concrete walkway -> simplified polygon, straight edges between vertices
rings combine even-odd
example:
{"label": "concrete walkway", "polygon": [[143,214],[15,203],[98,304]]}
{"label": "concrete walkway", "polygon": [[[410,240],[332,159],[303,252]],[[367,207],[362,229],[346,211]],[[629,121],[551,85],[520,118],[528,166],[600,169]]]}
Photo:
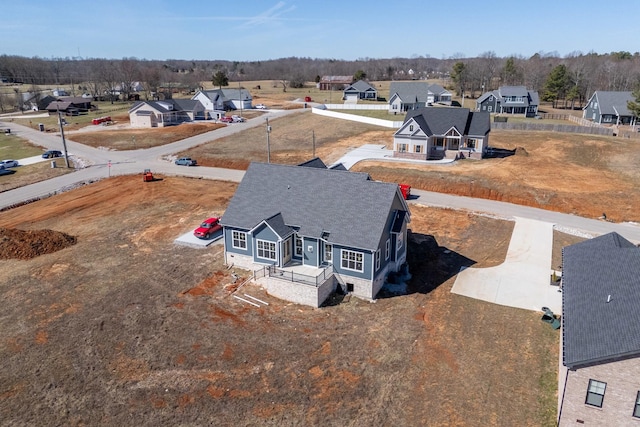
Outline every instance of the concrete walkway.
{"label": "concrete walkway", "polygon": [[393,158],[393,150],[386,149],[385,145],[379,144],[367,144],[350,151],[340,158],[335,164],[341,163],[348,169],[358,162],[364,160],[383,160],[393,162],[429,164],[434,164],[453,163],[454,159],[430,160],[418,160],[398,158]]}
{"label": "concrete walkway", "polygon": [[550,285],[551,273],[551,263],[553,239],[553,224],[535,220],[517,217],[505,261],[500,266],[485,268],[466,268],[459,273],[453,286],[451,292],[469,297],[502,305],[536,311],[540,311],[543,306],[548,307],[557,314],[561,314],[561,294],[558,287]]}

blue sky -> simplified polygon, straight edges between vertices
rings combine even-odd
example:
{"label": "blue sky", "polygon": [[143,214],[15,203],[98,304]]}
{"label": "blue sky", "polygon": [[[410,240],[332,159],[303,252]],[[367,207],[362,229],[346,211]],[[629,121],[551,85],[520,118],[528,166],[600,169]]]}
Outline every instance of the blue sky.
{"label": "blue sky", "polygon": [[428,56],[437,58],[472,57],[491,51],[501,58],[513,55],[527,57],[539,52],[560,54],[623,51],[635,52],[640,50],[640,28],[637,8],[629,6],[602,7],[602,1],[539,0],[527,3],[517,0],[460,0],[455,2],[426,0],[352,0],[239,0],[217,1],[133,0],[83,1],[3,0],[0,24],[0,54],[48,58],[80,57],[84,58],[195,59],[253,61],[295,56],[299,57],[345,59]]}

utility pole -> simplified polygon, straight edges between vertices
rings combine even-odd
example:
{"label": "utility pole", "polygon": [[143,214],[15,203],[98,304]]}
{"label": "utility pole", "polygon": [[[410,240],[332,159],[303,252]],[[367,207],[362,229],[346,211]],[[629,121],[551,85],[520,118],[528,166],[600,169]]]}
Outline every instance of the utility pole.
{"label": "utility pole", "polygon": [[313,149],[313,153],[312,157],[315,158],[315,133],[313,129],[312,131],[312,139]]}
{"label": "utility pole", "polygon": [[58,109],[58,116],[61,134],[63,146],[65,161],[67,169],[68,168],[70,168],[68,157],[68,156],[64,131],[63,121],[62,120],[61,113]]}
{"label": "utility pole", "polygon": [[270,127],[268,120],[268,116],[266,119],[266,126],[267,146],[267,162],[270,163],[270,139],[271,125]]}
{"label": "utility pole", "polygon": [[242,118],[243,114],[243,106],[244,100],[242,97],[242,92],[241,88],[240,81],[238,81],[239,94],[240,104],[240,111],[241,113],[240,115]]}

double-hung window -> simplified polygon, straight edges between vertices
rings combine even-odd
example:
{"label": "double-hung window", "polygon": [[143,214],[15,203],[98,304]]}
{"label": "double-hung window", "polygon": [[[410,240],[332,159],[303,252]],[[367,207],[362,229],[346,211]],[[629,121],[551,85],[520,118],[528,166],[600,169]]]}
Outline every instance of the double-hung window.
{"label": "double-hung window", "polygon": [[598,407],[602,407],[606,388],[606,383],[591,379],[590,379],[585,403],[594,406]]}
{"label": "double-hung window", "polygon": [[341,267],[347,270],[362,272],[364,271],[363,260],[363,255],[361,252],[357,252],[343,249],[341,252]]}
{"label": "double-hung window", "polygon": [[297,235],[295,237],[295,251],[294,253],[296,257],[302,257],[303,253],[303,242],[301,237]]}
{"label": "double-hung window", "polygon": [[380,268],[381,264],[381,253],[380,249],[378,249],[375,254],[376,259],[375,264],[376,262],[375,269],[377,272]]}
{"label": "double-hung window", "polygon": [[276,243],[262,240],[257,240],[257,257],[259,258],[272,260],[276,260]]}
{"label": "double-hung window", "polygon": [[244,232],[236,231],[232,231],[232,247],[235,248],[242,249],[246,249],[247,245],[246,238],[246,233]]}
{"label": "double-hung window", "polygon": [[385,260],[388,260],[390,256],[390,239],[388,239],[386,240],[385,255]]}

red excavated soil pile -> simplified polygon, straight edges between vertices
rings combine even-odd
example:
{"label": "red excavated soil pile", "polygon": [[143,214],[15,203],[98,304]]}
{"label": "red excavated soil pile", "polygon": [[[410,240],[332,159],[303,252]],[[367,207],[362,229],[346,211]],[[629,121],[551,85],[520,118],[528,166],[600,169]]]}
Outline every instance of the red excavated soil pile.
{"label": "red excavated soil pile", "polygon": [[22,230],[6,228],[0,228],[0,259],[20,259],[24,260],[33,258],[40,255],[52,253],[73,245],[76,243],[76,238],[61,232],[46,229],[40,230]]}

